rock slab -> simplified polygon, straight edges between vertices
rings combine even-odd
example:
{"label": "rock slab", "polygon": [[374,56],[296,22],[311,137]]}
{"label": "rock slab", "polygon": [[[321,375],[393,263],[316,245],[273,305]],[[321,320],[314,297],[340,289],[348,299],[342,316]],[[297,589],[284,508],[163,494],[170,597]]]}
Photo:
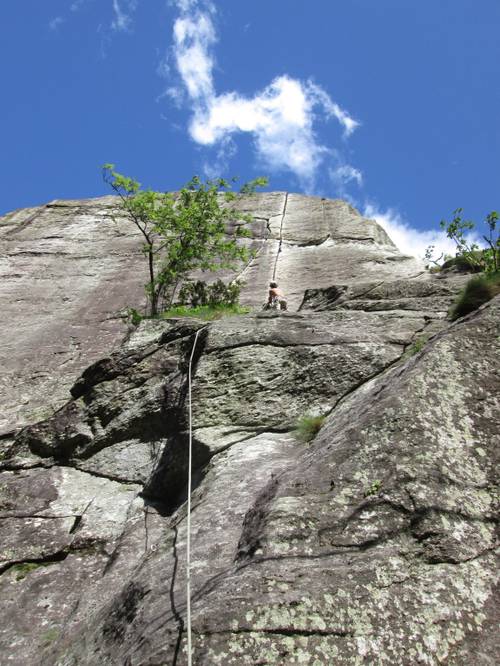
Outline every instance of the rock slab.
{"label": "rock slab", "polygon": [[[498,512],[497,455],[499,440],[499,297],[451,326],[445,314],[466,276],[423,274],[416,263],[401,256],[378,226],[363,220],[345,203],[274,193],[238,202],[254,215],[257,258],[243,270],[248,280],[245,295],[255,312],[210,323],[194,320],[144,321],[119,344],[121,319],[104,320],[109,303],[85,323],[86,330],[113,331],[94,343],[95,358],[84,350],[74,372],[52,360],[51,379],[25,404],[5,412],[12,433],[4,439],[0,472],[0,662],[17,666],[186,665],[186,497],[188,425],[188,365],[197,333],[193,370],[192,622],[194,664],[271,664],[494,665],[498,651],[498,599],[495,591]],[[276,268],[295,308],[289,313],[260,312],[261,293]],[[49,243],[46,227],[37,243],[29,236],[30,215],[60,215],[49,208],[8,216],[4,233],[15,223],[20,245]],[[324,417],[323,426],[310,444],[297,439],[297,420],[304,415]],[[55,205],[83,216],[115,204],[109,199]],[[15,431],[37,399],[41,406],[54,399],[59,408]],[[32,351],[27,369],[50,358],[46,347],[36,359]],[[29,338],[21,334],[10,352],[29,347]],[[50,322],[50,302],[45,316],[35,321],[41,332]],[[62,338],[71,329],[72,313],[57,333]],[[23,390],[38,391],[43,384],[25,382]],[[60,393],[45,394],[60,381]],[[70,248],[60,239],[60,252]],[[63,222],[71,228],[72,213]]]}

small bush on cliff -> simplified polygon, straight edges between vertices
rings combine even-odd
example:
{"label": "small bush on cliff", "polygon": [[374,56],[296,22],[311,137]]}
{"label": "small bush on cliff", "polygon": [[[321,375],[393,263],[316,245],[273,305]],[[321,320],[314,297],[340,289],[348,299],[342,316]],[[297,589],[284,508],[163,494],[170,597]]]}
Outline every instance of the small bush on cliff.
{"label": "small bush on cliff", "polygon": [[190,305],[194,307],[207,305],[212,307],[221,306],[233,306],[238,304],[241,290],[243,284],[240,280],[235,280],[226,285],[222,280],[218,280],[211,285],[207,285],[204,281],[199,280],[195,282],[186,282],[182,287],[180,291],[178,300],[181,305]]}
{"label": "small bush on cliff", "polygon": [[483,252],[479,250],[474,252],[474,264],[469,257],[462,255],[446,259],[442,265],[440,270],[445,270],[450,268],[454,268],[460,272],[481,272],[480,266],[481,266]]}
{"label": "small bush on cliff", "polygon": [[[164,193],[141,189],[140,182],[116,172],[113,164],[106,164],[103,168],[104,180],[120,198],[122,211],[141,233],[143,240],[143,252],[147,261],[149,279],[145,287],[150,305],[150,312],[153,317],[166,307],[172,306],[177,288],[192,270],[209,270],[232,269],[238,261],[247,261],[251,254],[248,249],[237,243],[238,238],[251,235],[245,225],[252,220],[251,216],[238,212],[233,205],[236,195],[231,191],[229,183],[223,179],[214,179],[203,182],[196,176],[177,193]],[[259,178],[244,186],[245,193],[250,193],[267,183],[267,179]]]}
{"label": "small bush on cliff", "polygon": [[135,327],[145,318],[161,318],[192,317],[209,321],[232,315],[239,315],[248,313],[251,309],[239,305],[239,295],[243,282],[235,281],[227,285],[219,280],[209,286],[204,281],[188,282],[181,288],[179,295],[179,303],[158,315],[153,317],[145,317],[132,308],[128,308],[127,313],[130,321]]}
{"label": "small bush on cliff", "polygon": [[493,211],[485,217],[486,233],[482,234],[482,238],[486,246],[482,248],[468,238],[466,234],[475,228],[475,223],[462,218],[463,208],[457,208],[453,213],[452,221],[441,220],[440,225],[446,233],[447,237],[454,241],[456,246],[456,258],[441,256],[437,259],[433,259],[434,246],[429,246],[425,253],[425,259],[429,262],[428,267],[433,264],[437,267],[443,258],[445,263],[440,268],[448,268],[455,265],[459,270],[471,270],[477,272],[494,273],[500,271],[500,232],[497,228],[499,217],[498,211]]}
{"label": "small bush on cliff", "polygon": [[450,311],[450,316],[451,320],[455,320],[474,311],[500,293],[500,272],[488,273],[476,276],[469,280],[465,287],[460,294],[457,301],[452,307]]}
{"label": "small bush on cliff", "polygon": [[375,480],[365,489],[364,493],[364,497],[368,497],[370,496],[377,495],[379,492],[382,486],[382,481],[380,480]]}
{"label": "small bush on cliff", "polygon": [[127,311],[127,315],[132,325],[137,326],[139,325],[143,318],[143,317],[136,309],[132,308],[128,308]]}
{"label": "small bush on cliff", "polygon": [[305,442],[312,441],[316,436],[320,430],[327,415],[318,415],[314,416],[310,415],[305,415],[299,419],[296,426],[295,435],[298,440]]}

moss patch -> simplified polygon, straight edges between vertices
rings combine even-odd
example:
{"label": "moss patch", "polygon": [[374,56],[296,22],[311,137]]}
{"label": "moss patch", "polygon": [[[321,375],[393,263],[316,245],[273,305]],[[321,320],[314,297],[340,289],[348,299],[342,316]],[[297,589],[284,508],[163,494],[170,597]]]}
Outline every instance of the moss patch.
{"label": "moss patch", "polygon": [[38,568],[43,567],[49,566],[53,562],[24,562],[15,565],[11,567],[11,570],[14,574],[16,581],[20,581],[24,579],[27,575]]}
{"label": "moss patch", "polygon": [[41,634],[41,639],[42,645],[46,646],[53,642],[54,641],[59,637],[59,631],[57,628],[53,627]]}

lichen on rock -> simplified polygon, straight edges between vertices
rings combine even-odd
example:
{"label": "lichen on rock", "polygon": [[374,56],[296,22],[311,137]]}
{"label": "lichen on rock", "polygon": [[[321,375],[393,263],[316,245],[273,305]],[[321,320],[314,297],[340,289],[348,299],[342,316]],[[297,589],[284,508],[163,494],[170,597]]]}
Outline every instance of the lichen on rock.
{"label": "lichen on rock", "polygon": [[[0,480],[0,606],[3,612],[0,649],[12,665],[186,664],[186,490],[189,430],[187,368],[196,332],[200,330],[193,368],[192,616],[194,664],[382,664],[495,664],[498,649],[495,545],[499,507],[495,457],[498,446],[498,354],[500,297],[451,325],[445,314],[464,279],[461,275],[431,276],[416,261],[400,254],[377,223],[365,220],[345,202],[274,193],[238,199],[241,209],[254,215],[253,238],[257,256],[243,271],[247,286],[242,299],[254,308],[249,314],[209,323],[188,319],[144,322],[129,332],[121,319],[105,319],[140,290],[141,281],[127,265],[139,266],[136,238],[102,222],[114,205],[114,199],[61,202],[6,217],[0,226],[0,236],[13,265],[37,274],[43,264],[50,281],[58,273],[89,272],[81,284],[69,287],[66,319],[38,284],[35,289],[45,308],[32,321],[42,343],[33,352],[33,338],[23,334],[2,351],[9,360],[5,382],[15,385],[6,400]],[[291,301],[289,313],[261,313],[267,282],[276,270]],[[294,437],[296,420],[307,414],[326,415],[318,435],[307,444]],[[114,292],[96,301],[90,315],[77,319],[112,273]],[[116,253],[105,271],[102,252],[110,242]],[[54,407],[39,420],[28,415],[47,404]]]}

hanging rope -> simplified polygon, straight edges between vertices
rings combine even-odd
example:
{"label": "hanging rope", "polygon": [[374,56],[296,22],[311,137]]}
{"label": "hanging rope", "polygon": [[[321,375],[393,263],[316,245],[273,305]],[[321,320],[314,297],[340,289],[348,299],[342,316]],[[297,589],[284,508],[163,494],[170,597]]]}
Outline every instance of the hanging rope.
{"label": "hanging rope", "polygon": [[188,666],[192,666],[192,646],[191,623],[191,599],[190,580],[191,558],[191,502],[192,480],[192,364],[199,334],[206,327],[202,327],[196,331],[195,337],[189,361],[188,376],[188,400],[189,422],[188,468],[187,514],[187,533],[186,562],[187,582],[186,586],[187,626],[188,658]]}

